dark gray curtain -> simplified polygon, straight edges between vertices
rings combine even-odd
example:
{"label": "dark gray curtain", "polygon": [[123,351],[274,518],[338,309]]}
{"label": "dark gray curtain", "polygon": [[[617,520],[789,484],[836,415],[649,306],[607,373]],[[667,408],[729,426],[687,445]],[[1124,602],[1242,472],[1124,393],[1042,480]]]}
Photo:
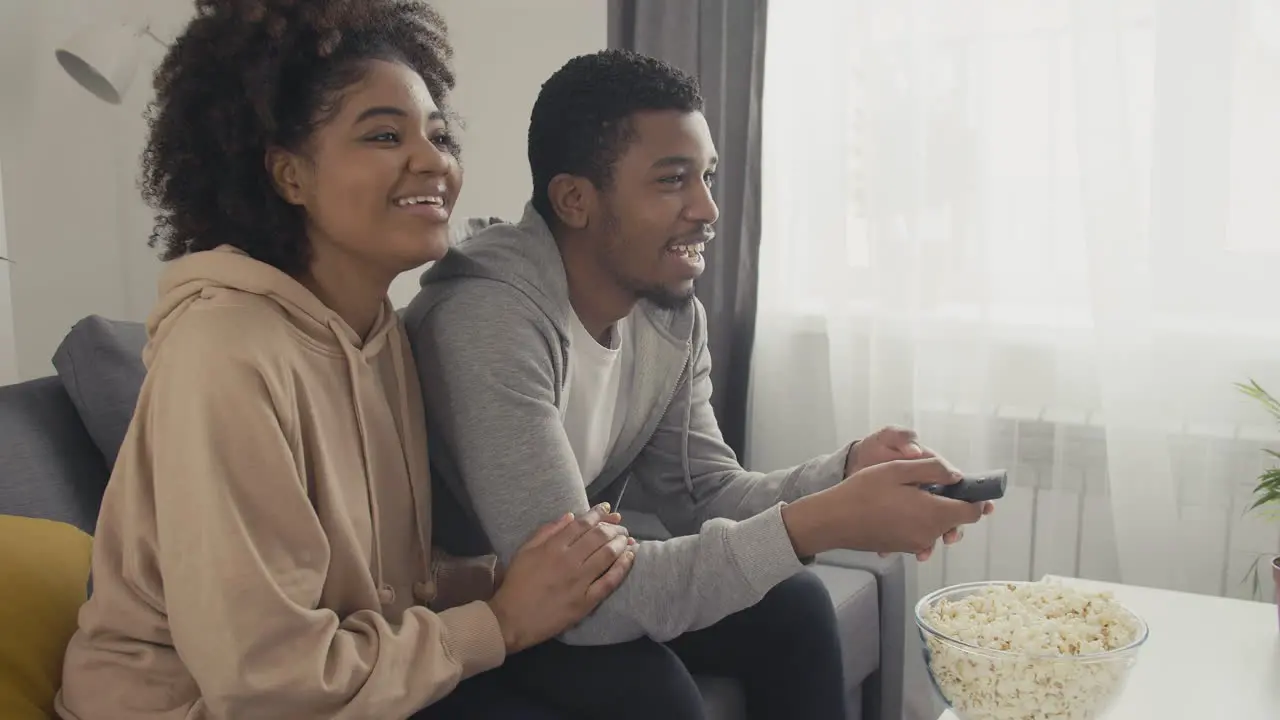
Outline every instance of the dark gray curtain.
{"label": "dark gray curtain", "polygon": [[726,441],[741,458],[745,453],[749,383],[757,304],[757,277],[760,235],[761,108],[763,83],[767,0],[609,0],[609,45],[662,59],[697,77],[707,104],[705,113],[720,156],[720,170],[714,194],[720,210],[716,240],[706,249],[707,269],[697,284],[697,292],[709,315],[709,345],[712,355],[713,405]]}

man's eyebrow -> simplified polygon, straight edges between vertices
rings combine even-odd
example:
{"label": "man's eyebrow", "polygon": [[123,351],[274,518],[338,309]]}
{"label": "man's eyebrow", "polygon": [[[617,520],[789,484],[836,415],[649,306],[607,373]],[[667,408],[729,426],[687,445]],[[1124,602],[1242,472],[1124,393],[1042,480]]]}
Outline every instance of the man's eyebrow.
{"label": "man's eyebrow", "polygon": [[656,160],[651,167],[658,168],[688,165],[693,163],[693,159],[687,156],[667,156]]}
{"label": "man's eyebrow", "polygon": [[[360,113],[355,122],[359,123],[371,118],[381,116],[407,117],[408,113],[404,110],[398,107],[392,106],[375,106],[367,109]],[[431,121],[444,120],[445,116],[441,110],[437,109],[430,113],[429,118]]]}
{"label": "man's eyebrow", "polygon": [[[688,156],[666,156],[654,162],[652,168],[658,168],[693,165],[698,162],[693,158]],[[713,167],[718,165],[718,157],[711,157],[707,166]]]}

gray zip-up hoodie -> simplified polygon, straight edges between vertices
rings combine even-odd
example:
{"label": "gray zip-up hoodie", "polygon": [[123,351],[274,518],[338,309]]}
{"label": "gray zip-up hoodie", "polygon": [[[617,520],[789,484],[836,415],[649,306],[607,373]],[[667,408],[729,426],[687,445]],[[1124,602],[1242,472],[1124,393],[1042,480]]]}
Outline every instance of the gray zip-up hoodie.
{"label": "gray zip-up hoodie", "polygon": [[789,469],[766,474],[745,471],[723,440],[710,404],[711,387],[705,311],[696,299],[673,311],[641,301],[632,313],[634,369],[621,432],[600,476],[584,482],[563,428],[560,411],[570,352],[570,303],[562,258],[546,223],[530,206],[519,224],[473,220],[457,246],[422,275],[420,292],[404,313],[425,399],[433,475],[436,541],[448,552],[469,556],[495,552],[505,564],[537,528],[569,511],[582,513],[595,503],[608,500],[627,517],[622,495],[628,481],[641,485],[675,539],[639,543],[630,577],[593,614],[563,635],[563,641],[581,645],[618,643],[646,635],[660,642],[703,627],[756,603],[774,586],[802,569],[781,517],[782,504],[835,484],[842,478],[848,448]]}

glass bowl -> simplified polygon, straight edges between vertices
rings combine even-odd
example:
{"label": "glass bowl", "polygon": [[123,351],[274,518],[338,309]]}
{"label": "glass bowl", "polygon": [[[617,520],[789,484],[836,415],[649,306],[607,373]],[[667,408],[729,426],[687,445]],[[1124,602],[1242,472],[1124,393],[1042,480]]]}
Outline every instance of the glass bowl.
{"label": "glass bowl", "polygon": [[[1096,720],[1103,719],[1122,693],[1149,631],[1145,621],[1113,599],[1109,601],[1117,609],[1112,618],[1133,628],[1133,641],[1115,649],[1084,654],[1062,654],[1050,651],[1030,652],[987,648],[937,629],[929,621],[932,611],[944,602],[953,603],[978,593],[989,593],[1005,588],[1025,593],[1038,588],[1061,589],[1074,594],[1082,591],[1055,583],[989,581],[956,585],[933,592],[920,600],[915,607],[915,619],[922,641],[926,665],[935,690],[959,720]],[[1010,616],[1006,618],[986,614],[975,619],[985,624],[1009,622],[1002,630],[1036,624],[1036,618]]]}

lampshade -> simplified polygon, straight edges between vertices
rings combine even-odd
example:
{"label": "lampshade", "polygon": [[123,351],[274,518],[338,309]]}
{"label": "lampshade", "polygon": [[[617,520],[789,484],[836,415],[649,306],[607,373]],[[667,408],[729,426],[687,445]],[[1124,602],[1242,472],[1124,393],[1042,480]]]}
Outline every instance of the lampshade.
{"label": "lampshade", "polygon": [[123,23],[113,22],[82,28],[55,52],[57,60],[69,75],[94,95],[111,104],[120,104],[136,73],[140,50],[139,38],[147,31]]}

